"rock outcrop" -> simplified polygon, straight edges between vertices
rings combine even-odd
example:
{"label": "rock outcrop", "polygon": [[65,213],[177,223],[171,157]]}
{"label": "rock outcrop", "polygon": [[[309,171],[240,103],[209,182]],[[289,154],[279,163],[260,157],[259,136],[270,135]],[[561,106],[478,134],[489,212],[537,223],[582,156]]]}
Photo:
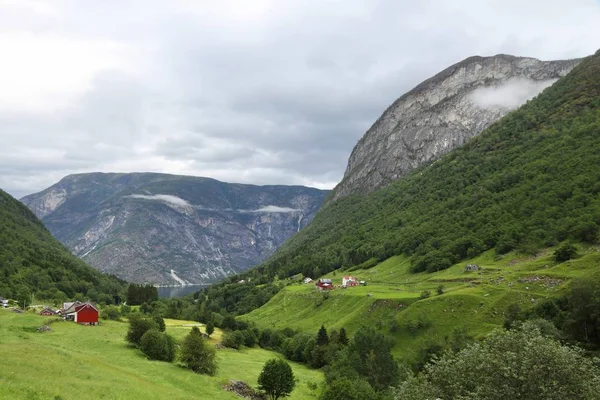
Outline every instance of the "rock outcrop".
{"label": "rock outcrop", "polygon": [[395,101],[372,126],[357,144],[350,156],[343,180],[335,189],[332,200],[352,194],[369,192],[388,185],[418,167],[433,161],[477,135],[494,122],[526,102],[574,68],[581,60],[548,61],[504,55],[497,55],[492,57],[471,57],[448,68],[422,83]]}
{"label": "rock outcrop", "polygon": [[326,191],[298,186],[260,186],[224,183],[207,178],[148,173],[118,174],[91,173],[68,176],[44,191],[24,197],[21,201],[40,217],[51,233],[74,253],[99,270],[133,282],[169,285],[206,284],[249,268],[265,260],[288,238],[310,222],[327,195]]}

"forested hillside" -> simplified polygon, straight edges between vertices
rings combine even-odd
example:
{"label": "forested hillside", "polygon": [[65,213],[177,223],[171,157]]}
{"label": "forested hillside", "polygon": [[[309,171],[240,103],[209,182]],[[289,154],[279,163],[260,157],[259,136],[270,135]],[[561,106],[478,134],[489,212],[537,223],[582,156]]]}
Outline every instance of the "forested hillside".
{"label": "forested hillside", "polygon": [[0,189],[0,296],[18,299],[29,302],[33,293],[35,299],[46,299],[58,302],[76,297],[100,302],[113,303],[116,296],[122,296],[124,289],[124,282],[96,271],[74,256],[55,239],[51,235],[33,213],[25,206]]}
{"label": "forested hillside", "polygon": [[[600,52],[585,60],[569,74],[522,107],[503,118],[467,144],[430,165],[423,167],[385,189],[363,196],[356,195],[339,200],[321,210],[311,224],[281,247],[267,262],[243,275],[256,283],[266,283],[277,277],[282,278],[300,273],[315,278],[337,269],[367,268],[393,256],[402,254],[410,257],[412,271],[438,271],[467,258],[471,258],[493,248],[499,255],[514,250],[532,254],[541,248],[550,247],[568,239],[592,243],[597,242],[600,222]],[[254,288],[232,285],[239,276],[227,280],[223,285],[211,288],[212,300],[224,304],[227,297],[227,312],[247,311],[249,304],[257,299]]]}

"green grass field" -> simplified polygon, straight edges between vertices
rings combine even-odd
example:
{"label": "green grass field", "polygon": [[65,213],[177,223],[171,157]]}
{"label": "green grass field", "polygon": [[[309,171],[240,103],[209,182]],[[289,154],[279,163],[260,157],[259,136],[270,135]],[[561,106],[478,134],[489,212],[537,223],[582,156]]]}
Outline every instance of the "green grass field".
{"label": "green grass field", "polygon": [[[95,327],[81,326],[71,322],[59,322],[51,324],[52,332],[40,333],[34,331],[49,318],[33,314],[19,314],[0,309],[0,399],[14,400],[19,399],[200,399],[240,399],[235,395],[222,389],[222,385],[233,379],[244,381],[256,387],[256,381],[264,363],[269,359],[281,355],[261,349],[218,350],[219,369],[215,378],[193,373],[178,365],[147,360],[140,351],[127,345],[124,339],[128,323],[106,321]],[[297,381],[296,387],[290,399],[316,399],[320,389],[310,390],[308,383],[315,383],[320,387],[323,380],[322,372],[291,362]],[[180,340],[191,328],[182,325],[195,323],[190,321],[166,320],[167,332]],[[211,340],[215,344],[220,334],[217,330]]]}
{"label": "green grass field", "polygon": [[[397,357],[411,359],[419,348],[433,343],[442,344],[455,328],[464,328],[475,338],[481,337],[503,324],[505,311],[511,303],[518,303],[524,310],[545,298],[559,295],[573,278],[583,277],[596,273],[600,265],[600,253],[598,247],[586,247],[581,249],[579,258],[560,264],[552,260],[553,249],[548,249],[535,257],[524,256],[512,253],[497,258],[492,250],[474,259],[462,262],[438,273],[409,273],[410,263],[407,258],[400,256],[389,259],[370,269],[347,272],[341,271],[328,275],[336,285],[341,285],[342,275],[351,275],[366,281],[368,285],[343,289],[337,288],[326,295],[318,291],[313,284],[294,283],[288,286],[262,307],[244,316],[246,320],[255,322],[262,328],[272,327],[279,328],[289,327],[315,333],[323,323],[327,328],[345,328],[352,334],[362,323],[376,326],[393,337],[396,343],[395,350]],[[482,268],[475,272],[465,272],[465,264],[476,264]],[[420,300],[421,293],[427,290],[431,292],[431,297]],[[439,285],[444,285],[444,294],[437,295],[436,290]]]}

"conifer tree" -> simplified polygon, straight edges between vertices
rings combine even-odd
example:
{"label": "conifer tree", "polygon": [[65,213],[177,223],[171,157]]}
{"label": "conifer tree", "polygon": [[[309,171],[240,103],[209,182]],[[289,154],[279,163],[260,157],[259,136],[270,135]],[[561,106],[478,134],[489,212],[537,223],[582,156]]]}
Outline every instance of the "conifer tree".
{"label": "conifer tree", "polygon": [[329,339],[326,328],[322,325],[317,335],[316,342],[317,345],[320,346],[326,345],[329,343]]}

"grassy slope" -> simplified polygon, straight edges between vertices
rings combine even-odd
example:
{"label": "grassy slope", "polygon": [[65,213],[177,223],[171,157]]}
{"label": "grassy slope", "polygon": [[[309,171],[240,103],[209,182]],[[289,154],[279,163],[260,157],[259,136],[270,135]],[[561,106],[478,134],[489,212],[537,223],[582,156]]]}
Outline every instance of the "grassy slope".
{"label": "grassy slope", "polygon": [[[419,347],[432,343],[442,343],[454,328],[466,328],[469,333],[476,337],[483,335],[503,323],[505,311],[510,304],[517,303],[526,308],[546,297],[559,295],[573,278],[588,276],[597,272],[600,264],[600,253],[597,247],[589,246],[581,250],[581,257],[561,264],[552,261],[552,250],[548,249],[536,257],[520,256],[514,252],[496,258],[493,251],[489,251],[474,259],[457,264],[446,270],[431,274],[427,273],[409,273],[410,264],[408,259],[402,256],[393,257],[368,270],[360,270],[347,273],[367,282],[367,286],[333,290],[327,299],[312,286],[298,283],[288,286],[262,307],[248,314],[243,318],[255,322],[262,327],[290,327],[313,333],[322,324],[329,328],[339,328],[343,326],[351,332],[362,324],[381,324],[381,329],[392,336],[396,342],[395,355],[411,359]],[[468,263],[474,263],[483,268],[477,272],[464,272],[464,266]],[[341,277],[345,273],[340,271],[335,275],[329,274],[336,284],[341,284]],[[409,326],[424,322],[428,327],[412,332]],[[425,290],[431,291],[431,297],[420,301],[419,296]],[[439,285],[444,285],[445,293],[438,296],[435,291]],[[398,328],[396,332],[391,332],[392,321],[396,321]]]}
{"label": "grassy slope", "polygon": [[[73,323],[63,322],[51,324],[53,331],[48,333],[38,333],[34,330],[46,321],[46,317],[30,314],[18,314],[5,310],[0,310],[0,353],[1,357],[0,378],[0,399],[45,399],[58,398],[67,400],[87,398],[100,399],[237,399],[234,394],[223,391],[220,387],[230,379],[242,380],[254,386],[264,363],[271,358],[280,356],[275,353],[259,349],[247,349],[242,351],[218,350],[219,370],[216,378],[195,374],[175,364],[149,361],[139,351],[128,346],[123,339],[127,329],[127,323],[104,322],[98,327],[79,326]],[[306,383],[311,382],[319,384],[322,380],[322,374],[298,364],[291,364],[299,382],[290,399],[315,399],[318,393],[309,389]],[[181,321],[167,320],[168,332],[180,340],[191,328],[181,326]]]}

